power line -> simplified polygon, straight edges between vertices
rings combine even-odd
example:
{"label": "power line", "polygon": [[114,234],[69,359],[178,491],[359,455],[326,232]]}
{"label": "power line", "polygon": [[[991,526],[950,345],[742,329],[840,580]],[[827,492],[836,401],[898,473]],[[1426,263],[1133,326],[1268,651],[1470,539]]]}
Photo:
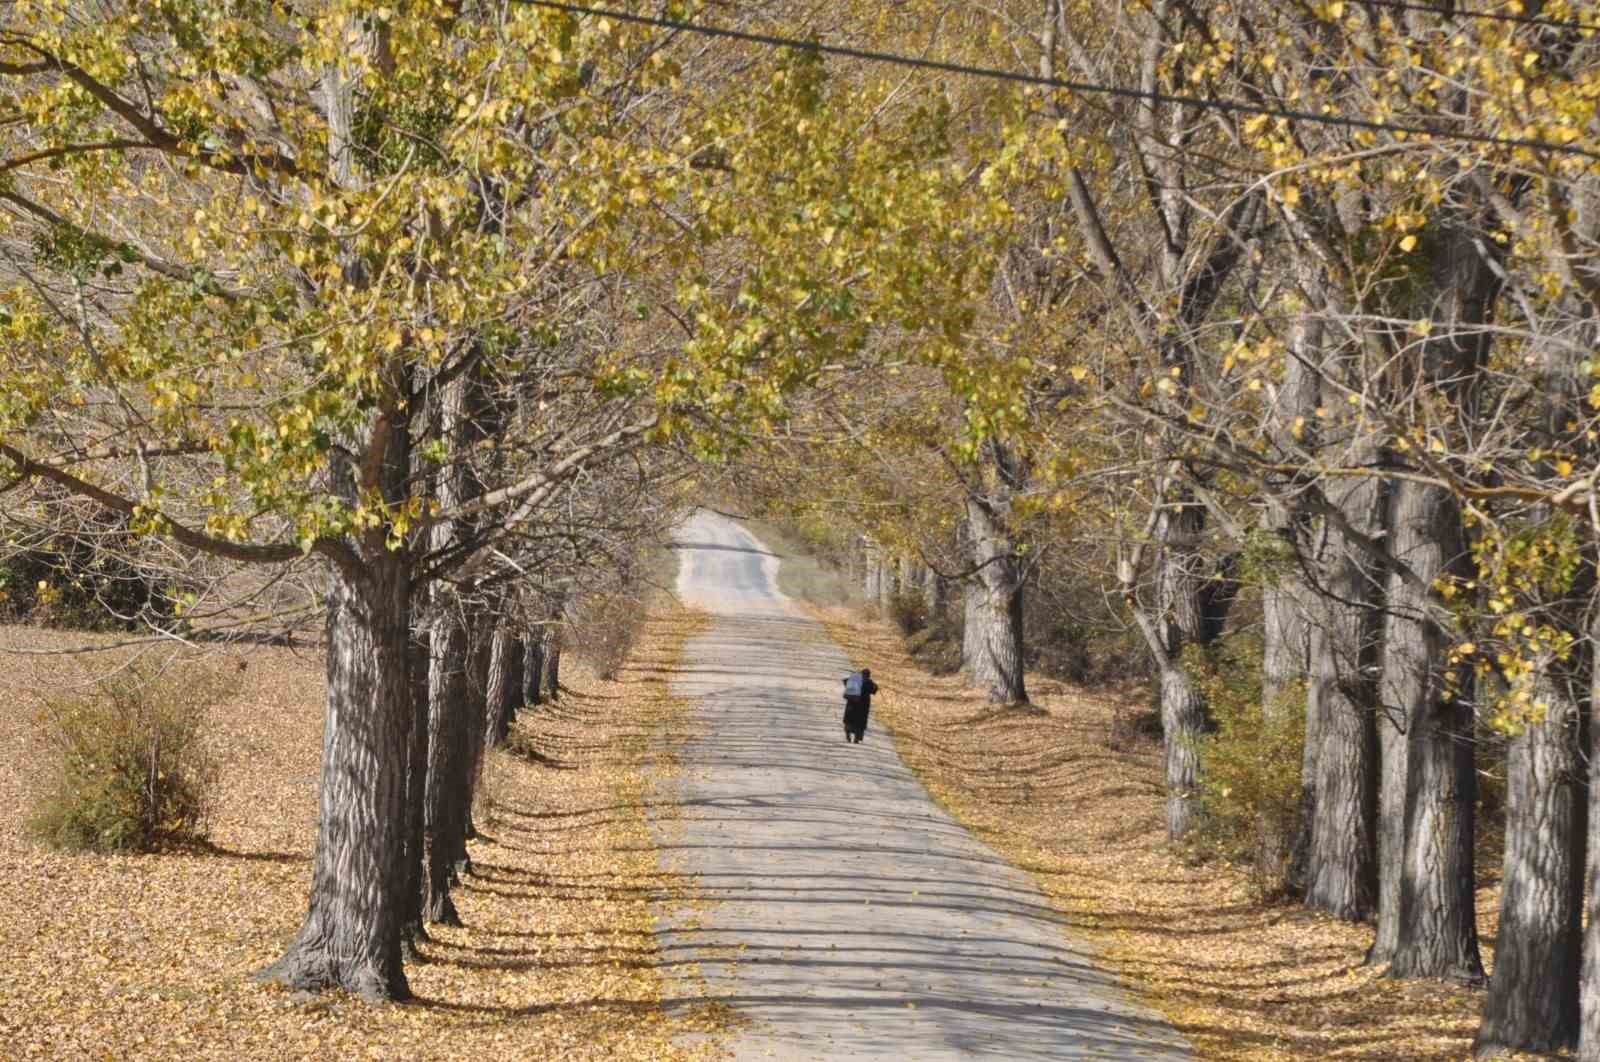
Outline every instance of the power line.
{"label": "power line", "polygon": [[1425,126],[1312,112],[1235,100],[1167,93],[1042,76],[997,68],[982,67],[774,35],[712,26],[664,16],[652,16],[553,0],[515,0],[526,5],[798,51],[1072,91],[1076,93],[1191,106],[1223,112],[1266,116],[1333,126],[1412,135],[1427,138],[1510,147],[1580,156],[1600,161],[1600,152],[1577,146],[1529,138],[1503,137],[1481,133],[1433,129]]}
{"label": "power line", "polygon": [[1518,13],[1475,10],[1456,10],[1449,2],[1441,6],[1404,0],[1353,0],[1363,6],[1379,7],[1425,13],[1448,19],[1475,19],[1561,29],[1600,30],[1600,23],[1585,22]]}

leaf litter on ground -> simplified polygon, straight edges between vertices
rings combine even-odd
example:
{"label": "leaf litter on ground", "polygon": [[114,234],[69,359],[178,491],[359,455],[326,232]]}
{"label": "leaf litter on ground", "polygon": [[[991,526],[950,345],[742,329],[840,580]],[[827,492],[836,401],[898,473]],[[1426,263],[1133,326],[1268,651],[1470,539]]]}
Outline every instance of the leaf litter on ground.
{"label": "leaf litter on ground", "polygon": [[[1255,1062],[1324,1058],[1437,1062],[1470,1058],[1483,992],[1440,981],[1396,981],[1362,962],[1374,936],[1371,925],[1349,925],[1286,903],[1264,902],[1252,893],[1247,874],[1226,864],[1189,862],[1165,842],[1159,740],[1128,735],[1125,721],[1144,691],[1093,692],[1055,681],[1030,680],[1030,710],[992,706],[958,676],[929,676],[908,656],[898,632],[853,608],[806,606],[856,663],[871,666],[884,691],[874,698],[874,718],[892,733],[898,752],[941,805],[1006,859],[1029,874],[1075,936],[1179,1029],[1203,1059]],[[1479,929],[1486,967],[1492,963],[1499,886],[1492,882],[1478,891]]]}
{"label": "leaf litter on ground", "polygon": [[26,807],[42,782],[36,712],[49,691],[90,686],[94,676],[126,659],[120,651],[71,657],[18,655],[3,650],[50,650],[89,636],[0,626],[0,650],[14,694],[0,713],[0,866],[0,900],[10,916],[0,926],[0,1040],[16,1058],[457,1058],[493,1051],[496,1057],[555,1059],[696,1059],[716,1057],[727,1009],[709,1005],[664,1008],[651,905],[692,899],[692,889],[662,873],[647,820],[657,783],[674,768],[672,735],[684,732],[685,705],[670,696],[665,679],[701,618],[671,602],[657,606],[626,669],[604,682],[577,660],[564,660],[561,698],[520,714],[516,742],[536,757],[496,751],[488,764],[472,870],[456,894],[464,928],[435,927],[408,974],[416,1000],[403,1006],[372,1006],[340,993],[296,993],[252,982],[249,975],[279,955],[304,917],[315,831],[322,720],[323,657],[315,649],[256,646],[227,649],[224,663],[248,675],[238,692],[213,708],[209,728],[221,774],[207,845],[149,855],[67,855],[36,845],[21,829]]}

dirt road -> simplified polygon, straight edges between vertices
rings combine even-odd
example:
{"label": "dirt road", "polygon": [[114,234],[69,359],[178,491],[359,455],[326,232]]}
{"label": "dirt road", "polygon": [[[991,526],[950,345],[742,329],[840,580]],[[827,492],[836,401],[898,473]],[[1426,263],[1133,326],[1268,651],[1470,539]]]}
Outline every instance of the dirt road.
{"label": "dirt road", "polygon": [[[680,814],[657,827],[669,869],[695,877],[707,904],[671,914],[662,931],[665,961],[679,1000],[721,999],[750,1020],[732,1045],[739,1059],[1187,1058],[1182,1040],[1158,1017],[1132,1003],[1072,940],[1024,874],[1005,863],[935,806],[875,720],[863,745],[845,744],[841,723],[841,680],[853,663],[775,589],[779,559],[736,522],[702,511],[680,529],[679,595],[713,615],[712,626],[690,642],[675,692],[693,699],[707,735],[689,745],[674,794]],[[910,677],[874,675],[886,687]],[[697,963],[703,984],[686,976]]]}

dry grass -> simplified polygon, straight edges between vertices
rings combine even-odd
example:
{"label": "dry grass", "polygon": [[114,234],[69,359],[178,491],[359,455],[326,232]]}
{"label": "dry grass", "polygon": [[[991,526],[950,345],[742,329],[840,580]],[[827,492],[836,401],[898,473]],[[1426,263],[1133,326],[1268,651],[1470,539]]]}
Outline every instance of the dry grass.
{"label": "dry grass", "polygon": [[[134,857],[67,856],[46,851],[23,838],[19,820],[36,780],[33,716],[40,691],[83,683],[118,657],[29,657],[1,653],[13,694],[0,712],[0,806],[11,812],[0,832],[0,902],[9,914],[0,928],[0,1039],[10,1057],[103,1058],[472,1057],[635,1059],[712,1057],[719,1018],[710,1010],[663,1014],[650,903],[678,890],[659,870],[646,821],[651,776],[670,767],[670,746],[654,738],[684,707],[668,695],[664,677],[697,619],[675,608],[653,619],[621,680],[603,683],[574,663],[562,676],[570,688],[557,704],[526,715],[517,723],[544,762],[500,756],[493,769],[494,824],[473,847],[475,871],[457,895],[466,929],[439,929],[423,963],[408,970],[417,1000],[406,1006],[374,1007],[336,993],[312,998],[252,983],[247,975],[275,958],[300,924],[308,889],[320,752],[322,662],[317,652],[251,647],[227,658],[246,673],[241,694],[215,706],[213,720],[221,771],[211,849]],[[0,649],[45,649],[78,635],[0,627]]]}
{"label": "dry grass", "polygon": [[[1182,1031],[1203,1058],[1265,1062],[1288,1059],[1454,1060],[1468,1057],[1483,993],[1443,983],[1392,981],[1361,964],[1372,938],[1371,927],[1340,923],[1291,906],[1265,904],[1253,899],[1245,875],[1225,866],[1188,866],[1165,845],[1158,745],[1150,739],[1128,739],[1117,718],[1127,714],[1129,697],[1098,696],[1052,681],[1032,685],[1038,712],[995,709],[955,678],[936,678],[916,670],[895,634],[843,610],[813,610],[855,662],[869,662],[885,691],[874,700],[875,717],[887,723],[903,756],[945,808],[1014,864],[1026,870],[1085,940]],[[1493,941],[1496,890],[1479,894],[1482,939]]]}
{"label": "dry grass", "polygon": [[863,599],[856,582],[849,572],[822,560],[815,548],[806,544],[794,530],[777,521],[746,519],[743,525],[781,559],[778,575],[778,587],[781,592],[793,599],[823,606],[844,606],[858,603]]}

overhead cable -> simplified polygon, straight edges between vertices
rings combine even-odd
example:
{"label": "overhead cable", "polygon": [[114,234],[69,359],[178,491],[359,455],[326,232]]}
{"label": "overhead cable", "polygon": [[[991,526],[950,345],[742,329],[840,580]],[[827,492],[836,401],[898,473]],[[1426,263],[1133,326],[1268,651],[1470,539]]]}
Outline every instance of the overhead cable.
{"label": "overhead cable", "polygon": [[1080,94],[1184,105],[1221,112],[1255,115],[1340,127],[1442,140],[1524,149],[1585,157],[1600,162],[1600,150],[1534,138],[1512,137],[1302,110],[1238,100],[1138,89],[937,60],[783,36],[714,26],[665,16],[655,16],[553,0],[515,0],[530,6],[810,53],[1070,91]]}

